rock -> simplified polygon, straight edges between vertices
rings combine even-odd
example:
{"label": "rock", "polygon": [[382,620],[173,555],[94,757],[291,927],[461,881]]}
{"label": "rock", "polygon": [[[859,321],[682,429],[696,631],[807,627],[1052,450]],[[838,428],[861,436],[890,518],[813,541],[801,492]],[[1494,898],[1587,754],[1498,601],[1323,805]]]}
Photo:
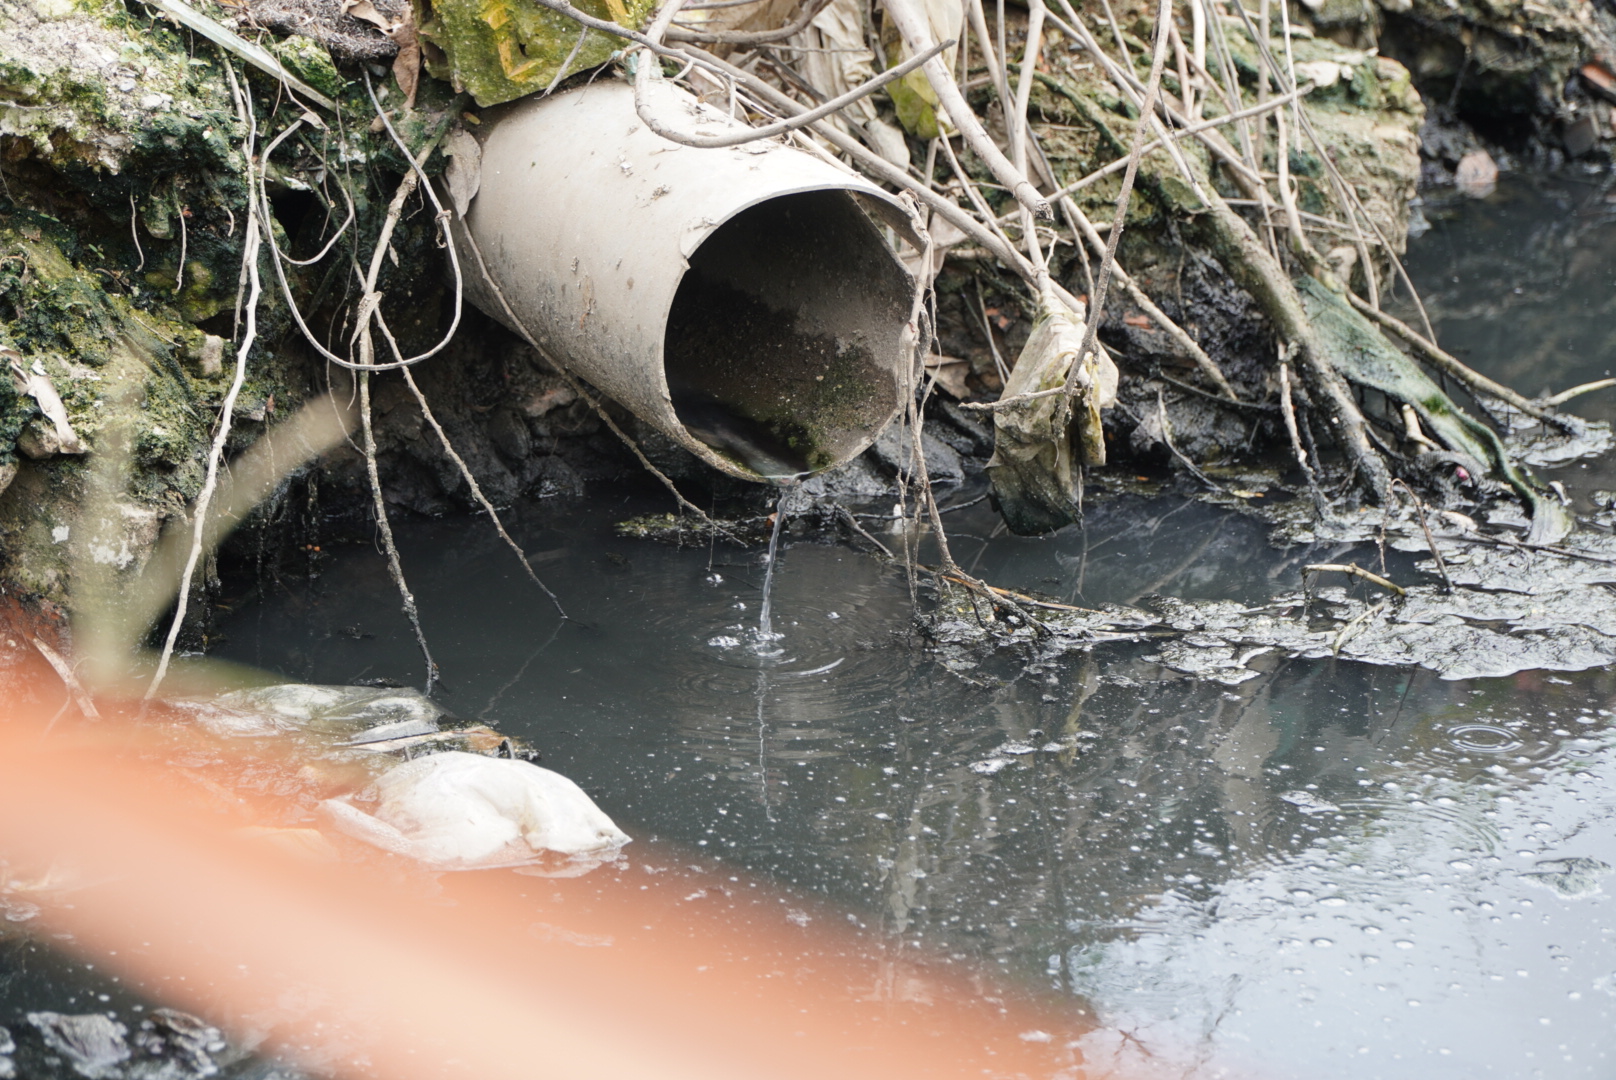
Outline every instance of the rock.
{"label": "rock", "polygon": [[204,378],[217,378],[221,373],[225,342],[221,336],[207,333],[193,353],[197,366],[198,374]]}
{"label": "rock", "polygon": [[128,1030],[124,1025],[102,1014],[67,1015],[46,1011],[27,1013],[27,1020],[39,1033],[47,1048],[65,1060],[77,1074],[90,1080],[113,1080],[121,1075],[120,1065],[131,1057],[131,1050],[125,1038]]}
{"label": "rock", "polygon": [[513,465],[526,461],[532,450],[532,437],[526,424],[519,413],[510,408],[502,408],[495,411],[491,417],[488,426],[489,437],[497,450]]}
{"label": "rock", "polygon": [[219,1029],[192,1015],[170,1008],[161,1008],[153,1011],[142,1023],[134,1038],[135,1046],[146,1056],[177,1064],[187,1076],[208,1077],[219,1073],[219,1067],[211,1056],[226,1049],[227,1043]]}
{"label": "rock", "polygon": [[1492,194],[1496,188],[1499,170],[1496,164],[1486,150],[1471,150],[1462,156],[1455,171],[1455,184],[1461,193],[1473,198],[1482,199]]}
{"label": "rock", "polygon": [[[870,453],[883,467],[893,473],[913,471],[913,449],[908,427],[900,420],[888,426],[871,446]],[[929,433],[923,433],[922,444],[927,471],[933,483],[957,483],[964,478],[964,469],[958,452]]]}
{"label": "rock", "polygon": [[577,873],[609,858],[630,840],[569,778],[527,762],[451,751],[409,761],[386,773],[357,800],[375,806],[369,814],[345,799],[324,800],[320,807],[330,825],[359,840],[447,871],[530,864],[547,852],[574,857]]}

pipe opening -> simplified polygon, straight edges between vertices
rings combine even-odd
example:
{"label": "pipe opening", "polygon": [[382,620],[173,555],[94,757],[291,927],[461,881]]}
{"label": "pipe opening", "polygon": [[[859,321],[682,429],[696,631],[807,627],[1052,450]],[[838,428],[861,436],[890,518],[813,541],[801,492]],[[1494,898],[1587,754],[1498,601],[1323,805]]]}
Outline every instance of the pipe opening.
{"label": "pipe opening", "polygon": [[694,438],[761,477],[779,479],[816,472],[850,459],[872,440],[898,408],[904,339],[914,285],[877,228],[845,190],[782,195],[745,209],[717,228],[690,257],[667,318],[663,354],[666,379],[676,417]]}

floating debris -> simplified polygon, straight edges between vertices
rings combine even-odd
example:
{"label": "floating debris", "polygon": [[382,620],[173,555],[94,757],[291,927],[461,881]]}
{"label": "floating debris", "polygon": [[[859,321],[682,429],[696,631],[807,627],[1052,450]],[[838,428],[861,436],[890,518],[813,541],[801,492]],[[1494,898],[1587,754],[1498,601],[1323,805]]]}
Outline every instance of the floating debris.
{"label": "floating debris", "polygon": [[556,873],[560,876],[582,873],[611,858],[630,840],[573,781],[555,772],[524,762],[447,750],[398,765],[381,776],[359,799],[375,806],[369,814],[344,797],[320,803],[327,821],[340,831],[372,845],[449,871],[535,864],[551,853],[570,857],[573,864]]}
{"label": "floating debris", "polygon": [[1535,870],[1524,872],[1519,875],[1525,881],[1551,890],[1566,898],[1584,897],[1600,891],[1600,880],[1613,872],[1613,868],[1601,860],[1584,857],[1570,857],[1537,861]]}
{"label": "floating debris", "polygon": [[122,1075],[121,1065],[131,1057],[131,1051],[125,1037],[129,1031],[125,1025],[102,1014],[64,1015],[53,1011],[29,1012],[26,1019],[38,1032],[49,1050],[60,1056],[81,1076],[91,1080],[113,1080]]}

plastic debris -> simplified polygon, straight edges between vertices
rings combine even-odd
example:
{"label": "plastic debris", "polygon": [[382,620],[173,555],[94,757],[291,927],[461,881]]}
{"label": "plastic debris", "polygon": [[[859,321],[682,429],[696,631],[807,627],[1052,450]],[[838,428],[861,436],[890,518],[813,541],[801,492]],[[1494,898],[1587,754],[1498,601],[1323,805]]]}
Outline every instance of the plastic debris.
{"label": "plastic debris", "polygon": [[[1106,458],[1100,413],[1116,401],[1118,371],[1099,344],[1082,361],[1077,380],[1080,393],[1072,401],[1067,422],[1057,431],[1057,419],[1061,414],[1061,395],[1053,394],[1000,408],[994,412],[996,443],[994,454],[987,467],[999,505],[1010,531],[1024,536],[1048,532],[1078,520],[1082,465],[1104,465]],[[1041,296],[1039,318],[1010,375],[1001,401],[1064,387],[1084,335],[1084,322],[1047,288]]]}
{"label": "plastic debris", "polygon": [[521,761],[450,751],[406,762],[385,773],[359,799],[374,808],[368,814],[346,799],[330,799],[320,804],[328,822],[351,837],[445,870],[486,868],[534,863],[548,852],[572,857],[578,873],[611,858],[630,840],[574,782],[558,773]]}

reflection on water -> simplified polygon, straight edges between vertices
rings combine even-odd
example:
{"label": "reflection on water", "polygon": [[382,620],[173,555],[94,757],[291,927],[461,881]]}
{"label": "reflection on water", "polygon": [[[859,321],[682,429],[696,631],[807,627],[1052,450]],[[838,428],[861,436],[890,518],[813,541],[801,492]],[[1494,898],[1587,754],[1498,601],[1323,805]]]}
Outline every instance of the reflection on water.
{"label": "reflection on water", "polygon": [[[1124,1061],[1136,1076],[1299,1075],[1346,1077],[1610,1076],[1616,1047],[1616,737],[1612,672],[1447,682],[1427,673],[1326,662],[1251,661],[1262,675],[1234,687],[1194,681],[1154,663],[1148,642],[1052,660],[1007,653],[960,671],[941,666],[912,631],[903,572],[864,555],[785,536],[776,564],[727,547],[680,550],[616,538],[609,525],[647,507],[628,499],[613,506],[548,503],[515,513],[510,527],[579,622],[562,624],[479,521],[438,522],[400,529],[405,559],[445,681],[443,703],[528,738],[635,837],[629,862],[694,852],[843,907],[890,948],[998,972],[1104,1024],[1079,1045],[1090,1062]],[[1411,257],[1447,343],[1477,366],[1530,392],[1585,381],[1616,365],[1616,226],[1597,192],[1505,186],[1493,204],[1465,204],[1422,239]],[[988,580],[1090,604],[1160,593],[1251,602],[1293,587],[1306,561],[1378,561],[1374,548],[1272,550],[1257,522],[1183,500],[1123,498],[1092,505],[1086,523],[1039,541],[1002,536],[985,504],[950,517],[957,557]],[[356,547],[313,587],[276,585],[229,621],[222,656],[312,682],[416,678],[416,656],[382,560]],[[759,624],[762,583],[772,569],[773,658],[739,647]],[[1576,491],[1607,482],[1595,462],[1561,472]],[[1585,401],[1587,415],[1616,417],[1615,396]]]}
{"label": "reflection on water", "polygon": [[[756,554],[661,547],[612,538],[609,511],[550,505],[515,523],[529,550],[552,550],[551,583],[588,624],[562,626],[492,543],[455,521],[408,530],[406,554],[445,675],[445,704],[530,738],[638,840],[630,862],[676,844],[842,906],[889,942],[1039,986],[1107,1025],[1082,1041],[1089,1060],[1122,1059],[1142,1075],[1181,1075],[1187,1065],[1348,1076],[1604,1075],[1600,1055],[1616,1050],[1616,918],[1600,885],[1616,856],[1616,836],[1595,823],[1616,813],[1616,748],[1607,728],[1616,682],[1607,672],[1475,682],[1349,664],[1278,662],[1237,688],[1191,681],[1152,663],[1149,644],[1043,663],[1008,654],[956,675],[935,662],[909,632],[903,573],[845,549],[787,540],[774,582],[778,659],[710,643],[753,627],[765,568]],[[410,678],[413,657],[388,580],[358,551],[314,593],[284,593],[236,618],[225,654],[301,679]],[[1189,506],[1107,554],[1104,532],[1090,537],[1084,596],[1123,598],[1167,577],[1171,588],[1246,596],[1294,585],[1295,556],[1269,551],[1239,518],[1211,524],[1204,508]],[[1085,546],[1075,530],[1052,541],[984,552],[999,579],[1058,592],[1075,588]],[[1170,506],[1136,502],[1105,529],[1174,514]],[[962,522],[961,534],[992,530],[986,513]]]}

